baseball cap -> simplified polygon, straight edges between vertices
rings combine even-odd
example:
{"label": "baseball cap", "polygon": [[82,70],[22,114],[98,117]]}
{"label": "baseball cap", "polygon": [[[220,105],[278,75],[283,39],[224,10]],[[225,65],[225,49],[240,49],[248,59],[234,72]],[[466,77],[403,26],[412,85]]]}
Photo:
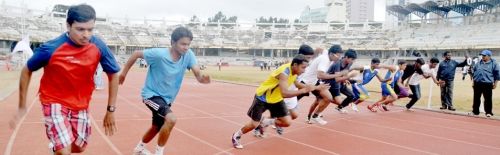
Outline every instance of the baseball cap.
{"label": "baseball cap", "polygon": [[493,53],[489,50],[483,50],[480,55],[482,55],[491,56],[492,54]]}

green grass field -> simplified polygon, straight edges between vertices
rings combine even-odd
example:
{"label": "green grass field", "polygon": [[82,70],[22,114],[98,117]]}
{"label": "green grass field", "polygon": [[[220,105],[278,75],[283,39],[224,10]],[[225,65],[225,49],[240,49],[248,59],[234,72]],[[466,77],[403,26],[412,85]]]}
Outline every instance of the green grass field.
{"label": "green grass field", "polygon": [[19,83],[18,82],[20,74],[20,71],[9,71],[1,70],[0,73],[0,99],[2,99],[17,89]]}
{"label": "green grass field", "polygon": [[[257,85],[268,77],[271,71],[260,71],[260,68],[247,66],[235,66],[223,67],[220,72],[216,66],[209,66],[203,72],[211,76],[212,79],[217,80],[221,80],[254,85]],[[472,107],[473,93],[472,86],[471,88],[472,83],[469,78],[462,82],[462,75],[457,73],[454,85],[454,91],[453,102],[456,109],[460,111],[471,111]],[[0,71],[0,97],[4,96],[16,89],[18,85],[19,71],[13,71],[9,72],[5,71]],[[422,97],[415,106],[423,107],[427,107],[427,105],[430,93],[431,79],[421,81]],[[380,88],[380,83],[375,78],[371,83],[367,85],[367,89],[371,91],[371,98],[367,99],[370,101],[376,101],[380,99]],[[431,97],[431,105],[433,109],[437,109],[441,106],[440,97],[440,89],[435,84],[433,87]],[[494,113],[500,115],[500,88],[493,90],[493,105]],[[402,105],[407,103],[410,99],[401,99],[395,104]],[[130,71],[146,72],[146,69],[135,67]],[[192,73],[186,73],[187,77],[193,77]]]}
{"label": "green grass field", "polygon": [[[203,72],[211,76],[212,79],[229,81],[257,85],[268,77],[271,71],[260,71],[260,68],[256,67],[242,66],[237,66],[223,67],[220,72],[216,66],[210,66],[205,70]],[[466,80],[462,81],[462,74],[457,72],[456,78],[454,84],[454,88],[453,103],[456,109],[460,111],[471,111],[472,107],[473,95],[472,82],[467,76]],[[422,107],[427,107],[429,96],[431,96],[431,107],[438,110],[441,105],[440,96],[440,88],[433,84],[432,94],[429,94],[432,78],[421,81],[422,97],[415,106]],[[380,82],[375,78],[371,83],[367,85],[367,89],[371,92],[371,97],[367,100],[372,101],[376,101],[380,99]],[[498,88],[493,90],[493,113],[500,115],[500,88]],[[395,104],[401,105],[405,105],[410,99],[401,99]],[[192,73],[187,73],[187,76],[192,76]]]}

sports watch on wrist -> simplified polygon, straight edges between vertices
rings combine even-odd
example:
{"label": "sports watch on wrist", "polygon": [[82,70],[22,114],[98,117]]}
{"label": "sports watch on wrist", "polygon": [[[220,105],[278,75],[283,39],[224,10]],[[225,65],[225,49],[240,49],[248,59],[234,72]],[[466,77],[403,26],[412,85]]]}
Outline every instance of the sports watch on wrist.
{"label": "sports watch on wrist", "polygon": [[114,106],[107,106],[107,111],[110,112],[114,112],[116,109],[116,107]]}

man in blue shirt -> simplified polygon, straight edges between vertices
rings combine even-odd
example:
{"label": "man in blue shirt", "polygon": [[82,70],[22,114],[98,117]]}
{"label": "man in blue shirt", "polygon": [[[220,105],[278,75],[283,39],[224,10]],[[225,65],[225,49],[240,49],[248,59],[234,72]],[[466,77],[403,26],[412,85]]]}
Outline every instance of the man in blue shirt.
{"label": "man in blue shirt", "polygon": [[489,50],[484,50],[481,52],[482,58],[473,68],[473,83],[474,95],[472,115],[479,115],[480,112],[479,109],[482,94],[484,96],[484,109],[487,117],[493,116],[492,109],[492,90],[496,88],[497,83],[500,79],[500,67],[495,60],[491,59],[492,52]]}
{"label": "man in blue shirt", "polygon": [[210,84],[210,78],[206,75],[202,75],[200,69],[197,64],[195,56],[189,48],[191,42],[193,38],[192,32],[184,27],[178,27],[173,32],[171,36],[171,48],[153,48],[134,52],[125,65],[124,69],[119,78],[119,83],[123,84],[128,71],[139,57],[146,60],[149,66],[147,74],[146,81],[141,93],[144,103],[152,112],[153,119],[151,128],[150,127],[134,150],[134,154],[143,154],[148,152],[145,148],[146,143],[150,142],[157,133],[159,136],[155,154],[163,154],[164,147],[175,124],[176,120],[170,108],[178,93],[186,70],[190,68],[199,83]]}
{"label": "man in blue shirt", "polygon": [[442,107],[439,109],[443,110],[447,109],[451,111],[455,111],[456,110],[453,106],[452,102],[453,96],[453,83],[455,76],[455,72],[457,67],[464,67],[467,63],[467,58],[461,63],[451,59],[452,54],[448,51],[446,51],[442,56],[446,59],[440,63],[439,66],[437,74],[437,80],[440,81],[441,93],[441,99]]}

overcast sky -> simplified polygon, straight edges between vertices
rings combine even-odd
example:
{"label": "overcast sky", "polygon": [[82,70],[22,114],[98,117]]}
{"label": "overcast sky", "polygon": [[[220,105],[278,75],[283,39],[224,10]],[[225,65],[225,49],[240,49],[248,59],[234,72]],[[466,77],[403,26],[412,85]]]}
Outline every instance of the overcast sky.
{"label": "overcast sky", "polygon": [[[132,19],[142,19],[145,17],[149,19],[183,20],[187,21],[191,16],[196,15],[203,21],[207,21],[208,18],[214,16],[218,11],[222,11],[227,16],[237,16],[239,22],[250,22],[261,16],[270,17],[268,16],[287,18],[292,20],[298,18],[307,4],[312,8],[324,7],[324,0],[1,0],[10,5],[20,6],[23,2],[30,8],[34,8],[42,10],[50,9],[56,4],[63,4],[70,5],[82,3],[86,3],[92,5],[96,10],[98,17],[128,17]],[[385,11],[385,0],[375,0],[376,6],[375,10],[376,14],[375,20],[380,21],[384,21]]]}

